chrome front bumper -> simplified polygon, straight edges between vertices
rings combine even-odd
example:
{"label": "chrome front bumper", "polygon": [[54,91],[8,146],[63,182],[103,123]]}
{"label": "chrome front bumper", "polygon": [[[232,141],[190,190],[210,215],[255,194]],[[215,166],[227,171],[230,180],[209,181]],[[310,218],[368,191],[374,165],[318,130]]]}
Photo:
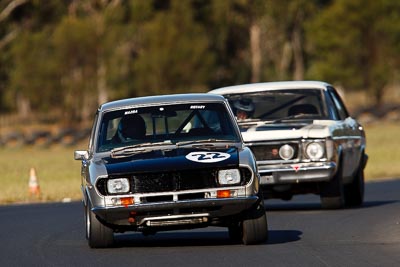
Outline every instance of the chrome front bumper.
{"label": "chrome front bumper", "polygon": [[295,163],[291,164],[271,165],[259,164],[258,169],[260,176],[260,185],[287,184],[292,183],[311,182],[328,181],[332,178],[336,171],[337,166],[335,162],[309,162],[305,163]]}
{"label": "chrome front bumper", "polygon": [[[138,214],[135,223],[138,226],[145,224],[148,226],[155,225],[160,222],[165,225],[172,223],[177,224],[186,222],[189,224],[196,221],[196,219],[206,222],[211,218],[229,216],[239,214],[243,211],[247,210],[259,200],[259,196],[251,196],[247,197],[224,198],[214,199],[202,199],[182,201],[172,202],[145,203],[139,204],[135,204],[124,207],[96,207],[91,210],[104,221],[110,224],[119,225],[130,225],[129,218],[132,214]],[[158,215],[147,215],[149,214],[160,214]]]}

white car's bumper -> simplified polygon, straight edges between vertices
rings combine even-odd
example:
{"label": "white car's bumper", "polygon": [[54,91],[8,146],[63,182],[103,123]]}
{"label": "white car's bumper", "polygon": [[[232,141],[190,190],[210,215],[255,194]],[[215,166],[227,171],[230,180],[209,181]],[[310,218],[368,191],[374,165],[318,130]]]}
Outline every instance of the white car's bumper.
{"label": "white car's bumper", "polygon": [[337,166],[335,162],[309,162],[305,163],[282,164],[276,165],[264,165],[258,164],[258,170],[261,178],[260,181],[260,185],[264,185],[283,184],[292,183],[311,182],[328,181],[332,178],[336,171]]}

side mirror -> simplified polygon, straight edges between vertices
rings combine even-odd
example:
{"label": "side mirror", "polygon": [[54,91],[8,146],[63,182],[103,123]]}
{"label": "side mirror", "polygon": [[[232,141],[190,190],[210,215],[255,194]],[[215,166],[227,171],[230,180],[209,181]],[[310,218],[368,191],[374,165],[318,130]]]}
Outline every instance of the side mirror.
{"label": "side mirror", "polygon": [[74,159],[77,160],[84,160],[88,159],[88,151],[84,150],[77,150],[79,151],[75,151],[74,154]]}

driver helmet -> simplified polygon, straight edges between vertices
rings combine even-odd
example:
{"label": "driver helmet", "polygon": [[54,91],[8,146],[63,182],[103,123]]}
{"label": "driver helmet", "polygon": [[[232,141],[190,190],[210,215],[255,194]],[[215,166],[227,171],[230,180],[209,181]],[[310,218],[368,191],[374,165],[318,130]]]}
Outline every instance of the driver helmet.
{"label": "driver helmet", "polygon": [[236,111],[236,115],[239,111],[245,112],[247,115],[247,117],[251,117],[253,114],[255,109],[254,105],[250,99],[240,99],[233,102],[233,105]]}
{"label": "driver helmet", "polygon": [[125,142],[134,139],[140,139],[144,137],[146,133],[146,127],[144,119],[139,115],[135,114],[131,114],[131,115],[124,116],[120,121],[118,126],[117,133],[119,139],[123,142]]}

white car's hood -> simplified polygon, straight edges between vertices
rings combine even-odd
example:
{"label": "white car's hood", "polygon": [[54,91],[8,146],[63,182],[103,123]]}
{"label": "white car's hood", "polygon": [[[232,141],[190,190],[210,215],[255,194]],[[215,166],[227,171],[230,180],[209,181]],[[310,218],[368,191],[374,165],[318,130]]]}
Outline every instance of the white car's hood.
{"label": "white car's hood", "polygon": [[266,141],[288,139],[316,138],[324,138],[332,136],[332,129],[336,121],[320,120],[314,120],[312,124],[301,124],[297,123],[283,124],[260,124],[246,128],[242,128],[242,136],[245,142]]}

